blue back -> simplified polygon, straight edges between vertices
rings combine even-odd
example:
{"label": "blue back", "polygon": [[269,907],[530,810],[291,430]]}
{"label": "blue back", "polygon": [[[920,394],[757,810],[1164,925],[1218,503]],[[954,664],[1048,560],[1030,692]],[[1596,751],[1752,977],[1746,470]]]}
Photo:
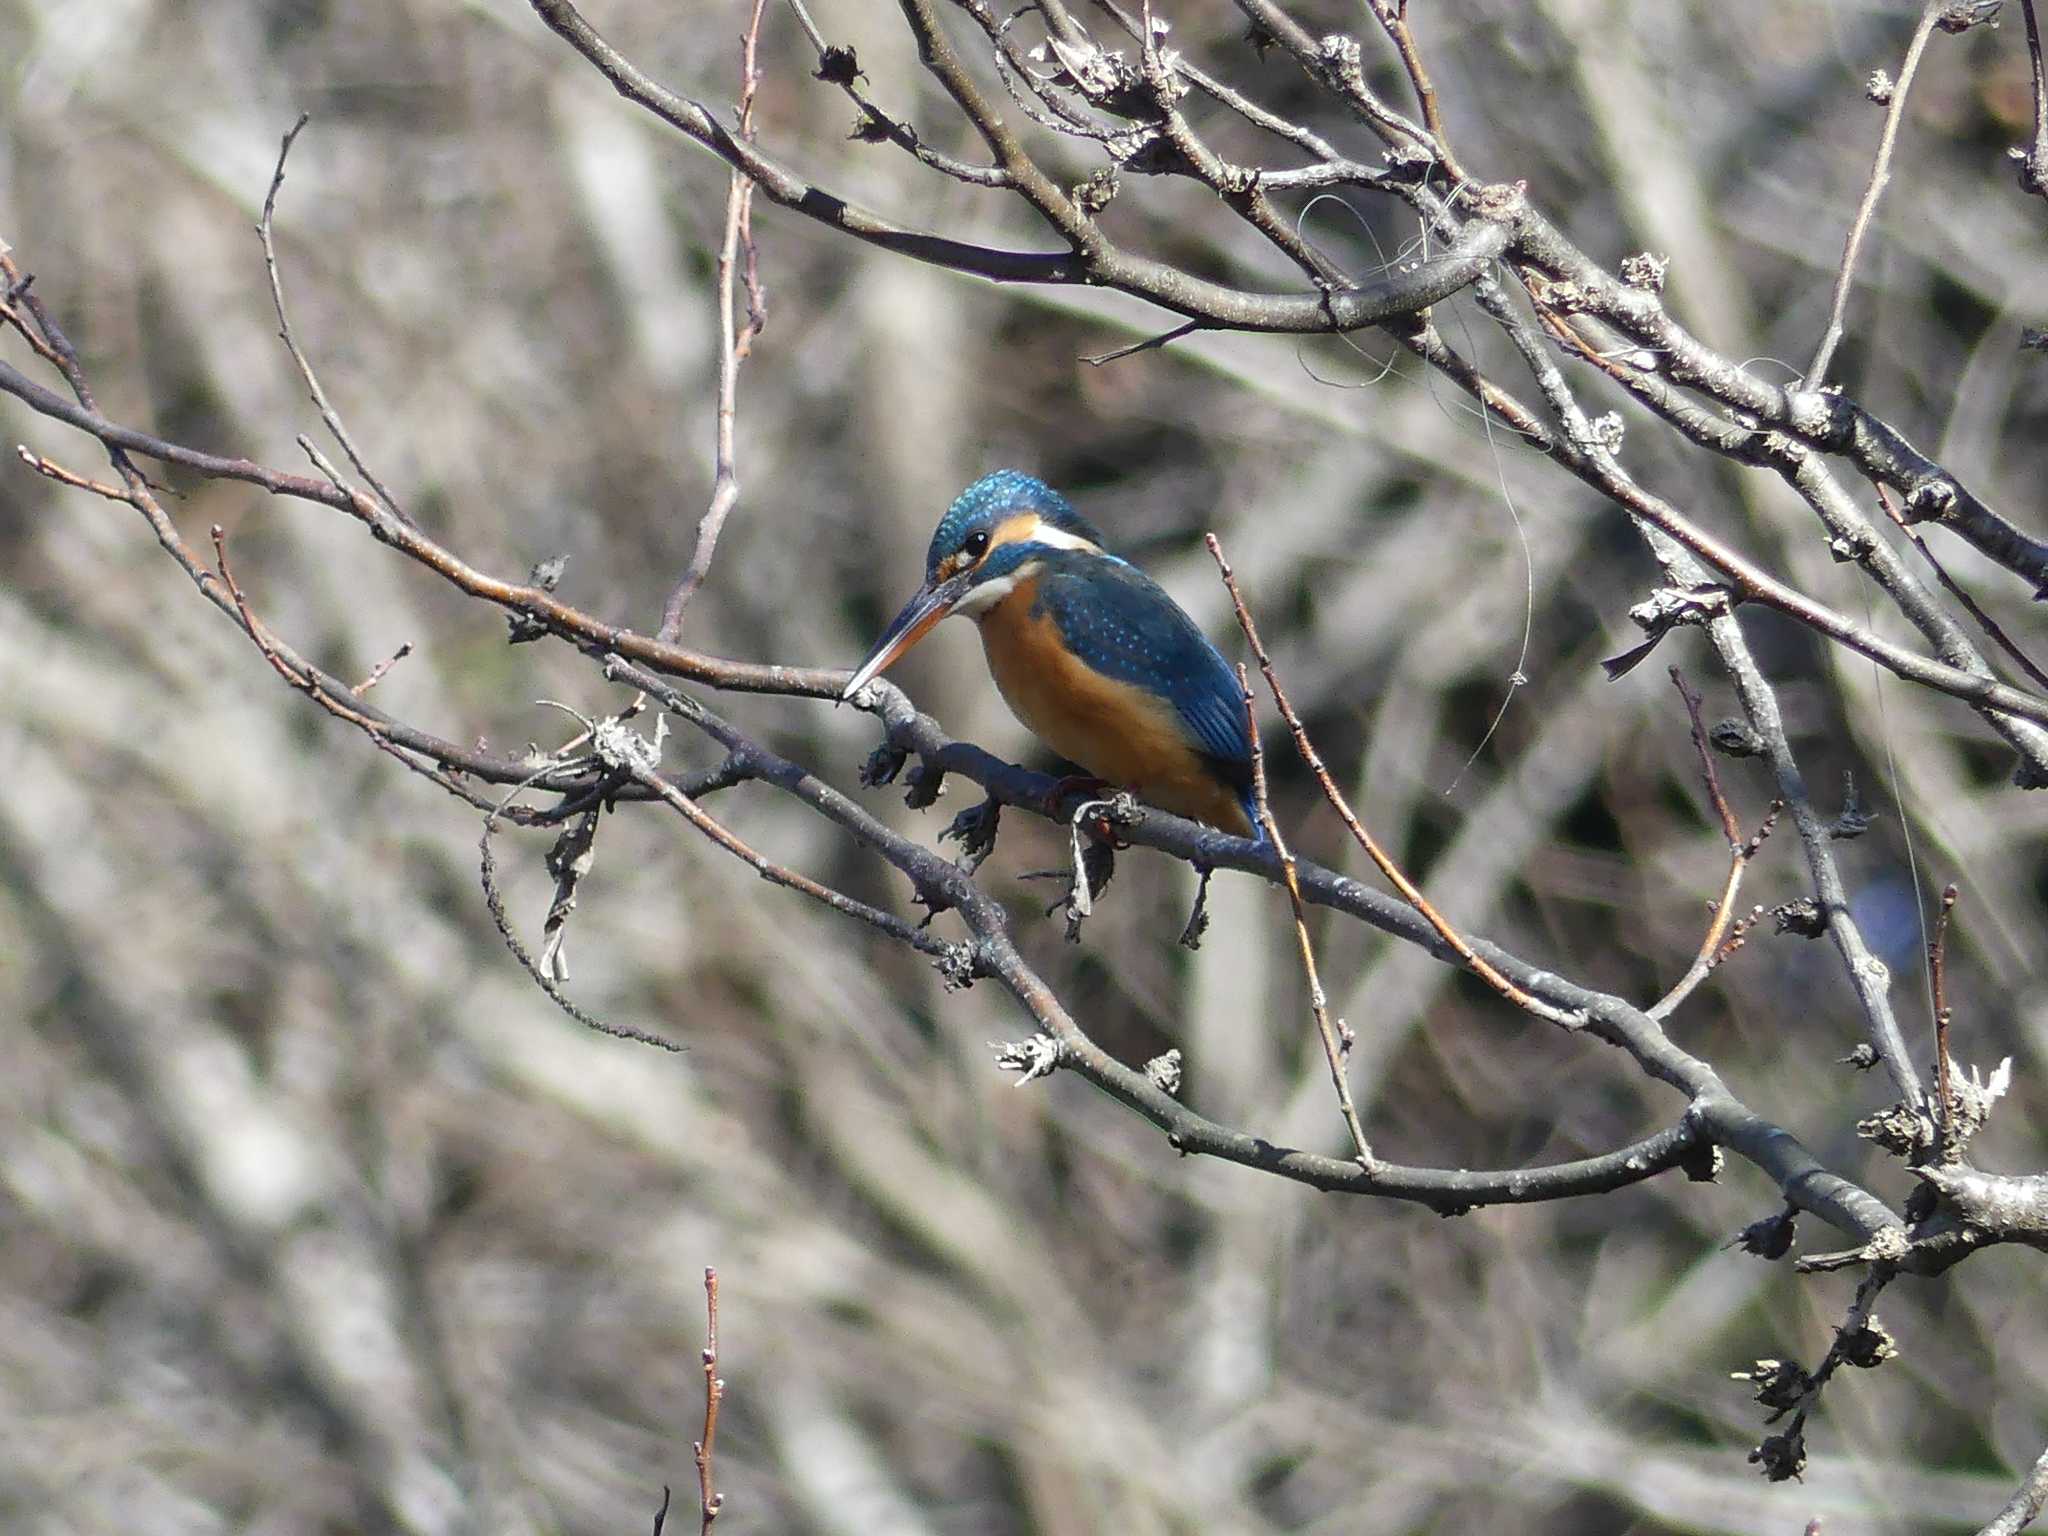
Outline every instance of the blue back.
{"label": "blue back", "polygon": [[1194,746],[1249,803],[1252,784],[1252,744],[1237,675],[1199,628],[1155,581],[1122,559],[1036,546],[1031,552],[1044,566],[1038,578],[1036,607],[1051,616],[1067,646],[1090,667],[1113,679],[1162,695],[1176,710]]}

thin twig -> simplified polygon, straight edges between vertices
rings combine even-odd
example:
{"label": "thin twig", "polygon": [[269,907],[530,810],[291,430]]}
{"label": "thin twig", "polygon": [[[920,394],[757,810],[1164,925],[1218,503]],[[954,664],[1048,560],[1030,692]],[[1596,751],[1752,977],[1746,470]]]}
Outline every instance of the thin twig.
{"label": "thin twig", "polygon": [[1277,852],[1291,908],[1298,948],[1309,989],[1311,1010],[1320,1035],[1342,1115],[1361,1166],[1371,1170],[1376,1163],[1361,1125],[1350,1088],[1346,1063],[1353,1036],[1341,1019],[1333,1024],[1319,976],[1298,877],[1295,860],[1271,812],[1263,752],[1257,727],[1256,703],[1246,670],[1241,663],[1236,669],[1252,752],[1254,799],[1260,825]]}
{"label": "thin twig", "polygon": [[411,655],[414,648],[412,642],[408,641],[401,644],[392,655],[377,663],[363,681],[356,685],[351,691],[359,699],[375,687],[391,670],[396,664]]}
{"label": "thin twig", "polygon": [[302,112],[292,127],[283,136],[276,165],[266,196],[257,230],[262,246],[271,292],[280,327],[280,335],[326,425],[350,461],[392,515],[409,524],[414,521],[362,457],[337,413],[328,401],[309,360],[296,342],[287,314],[273,232],[276,201],[284,180],[286,162],[297,137],[309,121],[309,114]]}
{"label": "thin twig", "polygon": [[[404,740],[391,721],[374,716],[353,704],[356,695],[294,655],[286,656],[287,649],[255,614],[229,563],[224,529],[218,523],[211,526],[219,582],[225,592],[224,605],[278,676],[334,717],[360,729],[380,749],[410,770],[476,807],[489,809],[492,803],[455,777],[450,764],[461,755],[458,749],[407,729]],[[161,515],[161,509],[150,505],[140,483],[131,482],[132,501],[154,524]],[[521,783],[534,782],[532,775]]]}
{"label": "thin twig", "polygon": [[1667,1019],[1731,950],[1724,946],[1735,920],[1735,904],[1745,870],[1772,831],[1784,802],[1774,800],[1755,834],[1744,842],[1740,827],[1720,785],[1701,711],[1702,701],[1676,665],[1668,671],[1688,710],[1692,740],[1698,753],[1705,783],[1729,843],[1730,863],[1723,890],[1696,956],[1684,975],[1647,1013],[1654,1019]]}
{"label": "thin twig", "polygon": [[1297,751],[1318,781],[1326,797],[1354,837],[1405,900],[1428,921],[1441,940],[1475,973],[1515,1006],[1554,1023],[1570,1024],[1566,1013],[1534,997],[1475,952],[1371,836],[1336,785],[1286,695],[1255,627],[1216,534],[1205,534],[1205,542],[1227,588],[1241,628],[1296,745]]}
{"label": "thin twig", "polygon": [[1282,45],[1306,73],[1332,91],[1398,155],[1418,148],[1434,156],[1435,146],[1425,126],[1414,123],[1379,97],[1367,83],[1359,46],[1354,39],[1335,34],[1318,35],[1305,28],[1273,0],[1238,0],[1239,6],[1261,32]]}
{"label": "thin twig", "polygon": [[707,1266],[704,1273],[707,1317],[706,1343],[701,1356],[705,1382],[705,1402],[702,1436],[693,1446],[700,1491],[700,1536],[708,1534],[724,1503],[724,1496],[714,1491],[714,1444],[719,1408],[723,1398],[725,1383],[717,1374],[719,1358],[718,1323],[718,1280],[715,1268]]}
{"label": "thin twig", "polygon": [[1711,972],[1742,946],[1749,928],[1764,909],[1759,905],[1743,918],[1735,917],[1735,904],[1745,871],[1773,830],[1785,803],[1774,799],[1757,831],[1746,843],[1731,847],[1730,865],[1721,896],[1713,906],[1709,926],[1694,959],[1686,972],[1656,1004],[1646,1010],[1648,1016],[1661,1021],[1669,1017]]}
{"label": "thin twig", "polygon": [[97,481],[62,466],[22,445],[17,445],[16,452],[21,461],[33,471],[57,483],[89,492],[107,499],[132,506],[136,504],[134,494],[130,489],[107,482]]}
{"label": "thin twig", "polygon": [[885,138],[927,166],[963,183],[993,189],[1010,188],[1010,176],[999,167],[976,165],[948,156],[926,144],[913,126],[877,106],[861,83],[865,73],[858,68],[853,48],[832,46],[801,0],[788,0],[789,6],[817,56],[819,67],[812,76],[838,86],[861,114],[853,136],[864,141]]}
{"label": "thin twig", "polygon": [[1424,64],[1407,19],[1407,0],[1392,4],[1379,0],[1373,8],[1396,46],[1408,75],[1439,161],[1454,185],[1463,183],[1468,179],[1450,146],[1440,113],[1436,90]]}
{"label": "thin twig", "polygon": [[1701,696],[1691,688],[1679,667],[1673,665],[1668,669],[1670,677],[1680,694],[1688,713],[1692,740],[1699,756],[1705,784],[1731,849],[1740,849],[1742,841],[1739,823],[1722,790],[1703,721]]}
{"label": "thin twig", "polygon": [[1103,353],[1083,356],[1080,360],[1089,365],[1097,367],[1150,350],[1161,348],[1191,333],[1205,328],[1201,322],[1190,320],[1168,330],[1127,345]]}
{"label": "thin twig", "polygon": [[[717,262],[716,299],[719,346],[713,493],[698,527],[696,545],[687,569],[665,603],[659,637],[670,642],[679,634],[687,605],[706,578],[722,528],[741,492],[736,474],[735,433],[739,365],[767,320],[759,286],[757,252],[752,239],[750,216],[754,182],[737,168],[730,174],[724,228]],[[738,121],[738,137],[750,143],[754,136],[753,109],[758,80],[758,41],[766,0],[753,0],[749,23],[741,44],[741,87]],[[736,316],[735,283],[743,246],[749,310],[743,322]]]}
{"label": "thin twig", "polygon": [[30,325],[13,303],[14,292],[10,289],[4,298],[0,298],[0,320],[17,331],[42,361],[61,367],[61,358],[54,347]]}
{"label": "thin twig", "polygon": [[1844,317],[1860,247],[1890,176],[1890,162],[1912,82],[1932,31],[1952,0],[1928,0],[1910,41],[1893,90],[1869,182],[1847,236],[1844,251],[1835,282],[1827,327],[1804,376],[1804,387],[1817,390],[1824,381],[1825,371],[1844,332]]}
{"label": "thin twig", "polygon": [[[1779,1403],[1760,1391],[1759,1401],[1774,1409],[1772,1419],[1789,1410],[1792,1416],[1782,1431],[1767,1437],[1748,1456],[1774,1482],[1799,1477],[1806,1464],[1804,1429],[1830,1380],[1845,1363],[1872,1369],[1897,1352],[1874,1314],[1874,1302],[1899,1271],[1892,1262],[1878,1261],[1864,1275],[1827,1352],[1792,1401]],[[1760,1361],[1756,1371],[1736,1373],[1736,1378],[1764,1382],[1783,1367],[1779,1361]]]}
{"label": "thin twig", "polygon": [[[1888,997],[1889,971],[1871,951],[1854,916],[1833,852],[1829,830],[1816,813],[1788,738],[1775,693],[1755,661],[1736,615],[1726,609],[1706,620],[1707,633],[1734,682],[1746,714],[1766,745],[1769,760],[1807,856],[1817,898],[1829,915],[1829,930],[1866,1018],[1871,1043],[1907,1101],[1923,1104],[1926,1093],[1910,1060]],[[1636,487],[1598,438],[1549,352],[1509,303],[1497,282],[1478,285],[1474,297],[1504,328],[1564,426],[1552,451],[1565,464],[1632,510],[1643,509],[1644,534],[1653,554],[1678,589],[1694,592],[1707,583],[1708,574],[1699,558],[1698,530],[1680,532],[1677,511]]]}
{"label": "thin twig", "polygon": [[[1818,454],[1806,450],[1785,430],[1758,430],[1691,403],[1661,373],[1604,353],[1562,317],[1545,312],[1542,320],[1562,347],[1600,369],[1692,441],[1739,462],[1772,468],[1807,502],[1827,530],[1832,549],[1849,554],[1930,644],[1934,654],[1983,678],[1996,677],[1961,624],[1907,566]],[[1987,723],[2018,751],[2031,772],[2048,778],[2048,734],[2039,725],[1992,711],[1981,711]],[[1965,604],[1976,608],[1967,594],[1958,592]],[[1904,515],[1894,510],[1893,517],[1905,525]],[[1922,554],[1933,560],[1923,541]]]}
{"label": "thin twig", "polygon": [[[222,572],[207,567],[178,533],[177,528],[151,494],[149,484],[115,447],[109,455],[122,469],[127,487],[95,481],[24,448],[16,449],[26,466],[54,481],[137,508],[161,544],[204,595],[244,631],[289,685],[308,694],[325,711],[363,731],[379,749],[477,809],[489,810],[493,803],[460,779],[470,774],[489,783],[506,784],[527,781],[531,769],[525,762],[464,747],[353,701],[353,690],[294,653],[265,628],[260,636],[251,630],[247,600]],[[536,815],[517,808],[506,814],[524,823]],[[726,785],[700,784],[699,790]]]}
{"label": "thin twig", "polygon": [[1358,329],[1441,302],[1482,275],[1507,244],[1508,229],[1492,220],[1475,221],[1442,255],[1367,283],[1332,292],[1259,294],[1202,278],[1159,260],[1134,254],[1113,244],[1023,148],[1005,113],[990,101],[947,40],[929,4],[904,0],[926,65],[964,109],[1016,186],[1068,243],[1060,250],[1022,251],[977,245],[895,223],[801,177],[733,135],[701,104],[662,88],[605,41],[568,0],[527,0],[542,20],[588,59],[619,91],[753,179],[763,196],[848,236],[906,256],[993,279],[1109,287],[1148,298],[1181,315],[1250,330],[1316,332]]}
{"label": "thin twig", "polygon": [[1952,882],[1944,889],[1933,935],[1929,944],[1929,964],[1936,1056],[1937,1090],[1945,1136],[1953,1143],[1956,1127],[1956,1109],[1952,1086],[1949,1041],[1951,1013],[1947,998],[1945,980],[1946,939],[1951,915],[1959,899],[1959,887]]}
{"label": "thin twig", "polygon": [[[1306,127],[1266,109],[1238,91],[1205,72],[1184,57],[1176,62],[1176,71],[1204,93],[1254,126],[1288,141],[1327,166],[1340,164],[1356,174],[1355,185],[1383,185],[1387,179],[1385,170],[1345,161],[1329,141]],[[1142,38],[1139,21],[1111,0],[1096,1],[1134,41]],[[1262,175],[1265,186],[1274,187],[1274,173]]]}
{"label": "thin twig", "polygon": [[1962,585],[1955,581],[1935,555],[1926,541],[1901,513],[1885,485],[1877,484],[1876,489],[1883,509],[1928,563],[1945,589],[1953,595],[1990,638],[2016,663],[2037,686],[2048,692],[2048,673],[2039,667]]}
{"label": "thin twig", "polygon": [[682,814],[699,831],[750,866],[767,881],[808,896],[827,907],[860,920],[936,959],[948,956],[950,947],[923,929],[765,857],[701,808],[693,797],[648,767],[634,764],[625,768],[629,778]]}

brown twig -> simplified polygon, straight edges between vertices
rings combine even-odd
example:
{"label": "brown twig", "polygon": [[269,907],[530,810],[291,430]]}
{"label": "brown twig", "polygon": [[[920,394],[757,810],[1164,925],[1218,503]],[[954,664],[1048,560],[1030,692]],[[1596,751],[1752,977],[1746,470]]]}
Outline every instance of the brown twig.
{"label": "brown twig", "polygon": [[1699,756],[1705,784],[1731,849],[1739,851],[1743,844],[1739,823],[1722,790],[1703,721],[1701,696],[1691,688],[1680,668],[1674,665],[1668,669],[1670,677],[1680,694],[1689,716],[1691,737]]}
{"label": "brown twig", "polygon": [[828,907],[866,923],[932,957],[945,959],[951,948],[925,930],[767,858],[702,809],[692,796],[648,768],[634,763],[625,768],[626,775],[656,798],[670,805],[714,842],[746,863],[770,883],[799,892]]}
{"label": "brown twig", "polygon": [[411,655],[414,648],[412,642],[408,641],[403,643],[388,657],[377,663],[366,677],[350,691],[359,699],[377,686],[396,664]]}
{"label": "brown twig", "polygon": [[1952,0],[1928,0],[1911,38],[1892,93],[1869,181],[1849,230],[1833,290],[1828,323],[1803,379],[1806,389],[1818,389],[1825,380],[1826,369],[1844,332],[1844,318],[1861,245],[1889,179],[1891,158],[1913,80],[1931,33]]}
{"label": "brown twig", "polygon": [[31,470],[57,483],[89,492],[107,499],[132,506],[136,504],[132,490],[111,483],[93,480],[66,468],[22,445],[17,445],[17,456]]}
{"label": "brown twig", "polygon": [[[61,365],[61,360],[55,348],[30,325],[13,302],[14,291],[11,287],[0,300],[0,321],[13,328],[42,360],[53,365]],[[4,252],[4,242],[0,242],[0,252]]]}
{"label": "brown twig", "polygon": [[362,730],[380,750],[479,809],[489,810],[494,803],[460,781],[457,775],[473,775],[488,782],[504,784],[530,781],[530,765],[465,747],[394,719],[366,705],[352,708],[353,690],[289,650],[266,629],[261,640],[249,630],[246,597],[232,592],[223,575],[203,564],[150,493],[147,481],[114,449],[113,455],[128,478],[125,487],[93,480],[25,448],[16,449],[25,466],[56,482],[137,508],[165,548],[208,599],[244,629],[291,686],[305,692],[328,713]]}
{"label": "brown twig", "polygon": [[1668,671],[1685,704],[1689,716],[1691,736],[1700,759],[1704,781],[1729,843],[1730,867],[1704,939],[1685,975],[1647,1013],[1658,1020],[1667,1019],[1713,969],[1740,945],[1747,926],[1735,920],[1735,904],[1745,871],[1773,829],[1784,802],[1774,800],[1755,834],[1744,842],[1738,823],[1722,789],[1704,727],[1700,696],[1691,688],[1680,669],[1673,665]]}
{"label": "brown twig", "polygon": [[1216,534],[1205,533],[1205,543],[1217,565],[1242,630],[1302,758],[1320,784],[1324,794],[1355,839],[1404,899],[1431,924],[1437,935],[1467,967],[1517,1007],[1555,1023],[1569,1024],[1566,1013],[1530,995],[1477,953],[1426,898],[1363,826],[1323,763],[1286,694],[1243,599]]}
{"label": "brown twig", "polygon": [[1959,900],[1959,887],[1952,882],[1944,889],[1933,935],[1929,944],[1929,970],[1936,1053],[1937,1090],[1945,1134],[1953,1138],[1956,1126],[1956,1109],[1952,1086],[1949,1035],[1951,1016],[1945,985],[1945,950],[1950,917]]}
{"label": "brown twig", "polygon": [[1341,1018],[1333,1024],[1323,986],[1320,981],[1295,862],[1271,812],[1263,752],[1257,727],[1256,702],[1243,664],[1236,668],[1252,753],[1254,797],[1259,823],[1278,855],[1292,913],[1297,944],[1309,990],[1311,1010],[1319,1031],[1341,1113],[1361,1166],[1370,1171],[1376,1163],[1360,1122],[1348,1081],[1347,1060],[1353,1037]]}
{"label": "brown twig", "polygon": [[1398,50],[1414,91],[1439,161],[1454,185],[1462,184],[1468,179],[1450,146],[1440,113],[1436,89],[1425,66],[1407,19],[1408,0],[1377,0],[1372,7]]}
{"label": "brown twig", "polygon": [[1928,563],[1945,589],[1956,598],[1983,630],[2026,674],[2040,688],[2048,691],[2048,677],[1964,587],[1954,580],[1924,539],[1900,511],[1887,488],[1880,483],[1875,486],[1883,510]]}
{"label": "brown twig", "polygon": [[[735,434],[739,367],[767,319],[758,279],[758,255],[751,233],[751,210],[754,182],[737,168],[730,174],[723,232],[716,269],[719,360],[715,422],[714,477],[711,500],[698,525],[696,546],[685,572],[665,603],[658,637],[671,642],[680,632],[686,607],[707,576],[720,533],[741,492],[736,473]],[[758,79],[758,41],[766,0],[753,0],[749,23],[741,41],[741,88],[738,115],[738,138],[750,144],[754,136],[753,111]],[[748,311],[743,321],[736,315],[735,280],[743,249]]]}
{"label": "brown twig", "polygon": [[715,1268],[707,1266],[704,1273],[707,1319],[706,1343],[701,1354],[705,1383],[705,1402],[702,1436],[693,1446],[700,1491],[700,1536],[710,1531],[723,1506],[724,1496],[714,1491],[714,1443],[719,1409],[726,1385],[717,1373],[719,1358],[718,1323],[718,1280]]}

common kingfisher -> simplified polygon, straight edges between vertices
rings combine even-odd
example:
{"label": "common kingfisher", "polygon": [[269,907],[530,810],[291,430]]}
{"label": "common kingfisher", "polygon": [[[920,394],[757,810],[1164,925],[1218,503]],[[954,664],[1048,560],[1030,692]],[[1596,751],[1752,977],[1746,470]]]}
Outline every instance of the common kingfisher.
{"label": "common kingfisher", "polygon": [[1253,747],[1237,676],[1191,618],[1148,575],[1105,549],[1100,534],[1058,492],[1028,474],[1006,469],[980,478],[957,497],[940,521],[928,548],[925,582],[883,632],[841,696],[849,699],[951,613],[975,619],[994,681],[1014,715],[1054,751],[1108,784],[1129,789],[1151,804],[1241,836],[1260,836],[1253,797]]}

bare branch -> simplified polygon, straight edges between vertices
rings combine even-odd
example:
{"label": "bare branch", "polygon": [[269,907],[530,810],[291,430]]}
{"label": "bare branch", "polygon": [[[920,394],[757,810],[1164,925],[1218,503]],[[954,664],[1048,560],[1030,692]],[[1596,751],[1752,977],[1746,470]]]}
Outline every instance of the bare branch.
{"label": "bare branch", "polygon": [[1817,390],[1824,381],[1827,367],[1843,334],[1845,314],[1859,250],[1880,199],[1890,179],[1890,161],[1911,86],[1927,41],[1952,0],[1928,0],[1912,35],[1896,81],[1892,89],[1880,141],[1869,181],[1848,233],[1833,292],[1828,323],[1804,377],[1804,388]]}
{"label": "bare branch", "polygon": [[[735,308],[735,276],[739,267],[743,233],[748,228],[753,184],[737,169],[730,176],[723,233],[717,261],[716,300],[719,357],[715,419],[714,482],[709,506],[699,523],[696,546],[686,571],[666,601],[658,635],[665,642],[678,638],[687,605],[707,575],[723,525],[740,495],[735,462],[735,434],[739,364],[765,323],[755,271],[756,256],[750,235],[745,240],[750,301],[747,319],[742,324]],[[749,23],[742,40],[738,137],[745,142],[752,142],[754,100],[759,78],[757,49],[766,0],[753,0]]]}
{"label": "bare branch", "polygon": [[1929,969],[1936,1056],[1937,1096],[1945,1136],[1954,1144],[1957,1128],[1956,1101],[1952,1083],[1949,1044],[1951,1017],[1946,988],[1946,942],[1950,918],[1959,899],[1959,888],[1951,882],[1943,891],[1933,936],[1929,942]]}
{"label": "bare branch", "polygon": [[724,1496],[714,1490],[714,1450],[717,1421],[726,1383],[718,1376],[719,1354],[718,1321],[718,1279],[716,1269],[707,1266],[704,1273],[707,1319],[706,1342],[701,1353],[705,1384],[705,1403],[701,1438],[692,1445],[700,1489],[700,1536],[707,1536],[724,1505]]}
{"label": "bare branch", "polygon": [[337,412],[332,408],[307,357],[298,345],[287,314],[273,234],[275,206],[284,181],[286,162],[297,137],[309,121],[309,114],[303,113],[283,136],[275,169],[265,198],[257,230],[261,243],[273,302],[279,325],[279,336],[286,347],[326,425],[350,461],[386,507],[396,517],[409,524],[412,519],[360,454]]}
{"label": "bare branch", "polygon": [[600,70],[616,89],[746,174],[769,199],[876,247],[993,281],[1088,285],[1119,289],[1191,318],[1236,329],[1300,333],[1355,329],[1419,311],[1467,287],[1506,246],[1506,230],[1479,220],[1443,255],[1381,280],[1322,295],[1258,294],[1201,279],[1164,263],[1123,251],[1108,243],[1031,161],[938,33],[929,6],[907,0],[907,13],[919,29],[920,45],[932,48],[932,66],[987,137],[1015,149],[1015,162],[1003,165],[1039,208],[1076,242],[1070,251],[1033,253],[999,250],[897,225],[808,182],[735,137],[703,106],[658,86],[602,39],[567,0],[530,0],[540,17]]}
{"label": "bare branch", "polygon": [[[1775,694],[1751,654],[1738,619],[1724,607],[1701,615],[1709,636],[1737,688],[1746,716],[1765,746],[1785,804],[1791,809],[1831,936],[1864,1012],[1870,1043],[1909,1102],[1918,1105],[1925,1096],[1889,1003],[1889,970],[1872,954],[1850,909],[1833,851],[1830,831],[1814,809],[1784,727]],[[1508,335],[1566,428],[1552,454],[1604,489],[1623,477],[1610,451],[1602,446],[1556,365],[1495,283],[1484,283],[1474,291],[1480,303]],[[1694,556],[1696,539],[1674,537],[1673,528],[1686,520],[1659,503],[1657,516],[1643,518],[1651,551],[1680,591],[1695,591],[1705,585],[1706,573]],[[1636,500],[1654,501],[1628,483],[1618,487],[1633,510]]]}
{"label": "bare branch", "polygon": [[[2044,1450],[2022,1481],[2012,1497],[1993,1520],[1983,1527],[1978,1536],[2015,1536],[2032,1524],[2048,1504],[2048,1450]],[[2036,46],[2037,78],[2039,54]]]}
{"label": "bare branch", "polygon": [[1956,582],[1915,528],[1910,525],[1895,505],[1886,487],[1881,484],[1876,487],[1883,509],[1935,573],[1942,586],[1960,603],[1978,625],[2032,681],[2039,689],[2048,690],[2048,675],[2018,645],[1965,588]]}
{"label": "bare branch", "polygon": [[2044,67],[2042,36],[2036,12],[2036,0],[2021,0],[2021,4],[2030,61],[2033,102],[2034,133],[2031,145],[2027,150],[2013,152],[2019,166],[2020,186],[2029,192],[2048,199],[2048,67]]}
{"label": "bare branch", "polygon": [[[1575,1027],[1580,1022],[1538,1000],[1499,972],[1456,931],[1370,835],[1334,782],[1289,702],[1242,597],[1215,533],[1208,533],[1204,539],[1232,599],[1236,617],[1301,756],[1351,834],[1407,902],[1426,919],[1445,945],[1469,968],[1515,1006],[1554,1023]],[[1288,857],[1282,849],[1283,864]]]}
{"label": "bare branch", "polygon": [[1731,950],[1731,932],[1734,946],[1741,943],[1741,933],[1735,930],[1735,905],[1745,871],[1772,831],[1783,802],[1774,802],[1756,831],[1746,842],[1722,790],[1702,718],[1700,697],[1692,690],[1678,667],[1668,669],[1688,711],[1692,739],[1701,761],[1703,778],[1729,844],[1730,867],[1702,944],[1685,975],[1647,1012],[1652,1019],[1666,1020]]}
{"label": "bare branch", "polygon": [[1370,1171],[1375,1161],[1361,1124],[1350,1089],[1346,1061],[1352,1036],[1340,1018],[1333,1027],[1324,990],[1320,982],[1295,861],[1271,813],[1262,747],[1257,727],[1256,705],[1245,668],[1239,664],[1237,674],[1252,752],[1255,802],[1260,826],[1278,854],[1292,913],[1297,946],[1308,985],[1311,1010],[1318,1029],[1340,1109],[1360,1164]]}

